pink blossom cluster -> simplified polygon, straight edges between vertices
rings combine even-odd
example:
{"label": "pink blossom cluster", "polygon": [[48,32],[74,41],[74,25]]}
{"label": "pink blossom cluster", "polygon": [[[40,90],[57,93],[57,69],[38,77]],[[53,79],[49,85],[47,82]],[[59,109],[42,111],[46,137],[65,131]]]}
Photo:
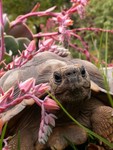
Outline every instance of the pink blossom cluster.
{"label": "pink blossom cluster", "polygon": [[[48,40],[46,39],[49,38],[53,40],[54,42],[54,45],[58,45],[57,43],[59,42],[64,48],[68,48],[69,44],[66,44],[70,41],[72,34],[68,32],[71,32],[69,31],[68,31],[68,27],[73,25],[73,19],[72,21],[71,16],[73,13],[77,13],[77,10],[82,13],[82,8],[78,8],[82,6],[84,8],[87,3],[85,1],[81,0],[82,1],[76,0],[78,1],[70,1],[74,4],[68,10],[60,12],[54,12],[52,11],[56,8],[55,6],[44,11],[37,11],[36,13],[35,9],[29,13],[24,15],[22,15],[18,17],[13,21],[12,21],[10,25],[11,27],[15,26],[20,23],[21,23],[25,24],[26,20],[30,17],[35,16],[40,17],[49,16],[53,18],[51,18],[55,23],[55,28],[59,30],[57,32],[47,33],[41,33],[41,32],[37,34],[33,34],[33,38],[42,37],[44,37],[44,39],[42,40],[45,42],[39,42],[41,43],[45,43],[46,41],[43,40]],[[14,66],[19,66],[21,63],[21,65],[25,63],[25,59],[24,60],[20,58],[15,58],[15,61],[12,61],[14,62],[7,67],[11,68],[9,67],[14,68]],[[28,57],[32,57],[30,56],[28,56],[28,51],[22,52],[23,58],[29,59]],[[1,50],[2,52],[3,46],[3,37],[2,35],[1,42],[2,40],[1,45],[2,46]],[[41,49],[42,49],[46,46],[43,44]],[[39,7],[39,6],[40,5],[36,6]],[[52,44],[53,46],[53,43],[51,43]],[[1,13],[2,15],[2,12]],[[47,50],[47,47],[46,48]],[[26,56],[27,54],[27,57]]]}
{"label": "pink blossom cluster", "polygon": [[[55,122],[56,116],[50,113],[48,113],[52,110],[58,110],[59,108],[59,107],[56,102],[49,97],[47,96],[42,100],[39,98],[44,94],[45,94],[47,90],[49,90],[50,86],[46,83],[40,84],[39,85],[35,85],[35,80],[34,78],[30,78],[26,80],[26,81],[18,83],[18,94],[15,95],[14,88],[15,87],[11,87],[7,92],[6,90],[5,94],[1,88],[0,106],[0,128],[1,132],[2,130],[3,125],[15,115],[17,114],[25,108],[25,106],[29,105],[33,105],[35,103],[42,108],[42,117],[40,126],[39,137],[39,142],[41,142],[45,141],[50,134],[52,130],[52,127],[55,126]],[[4,112],[7,111],[7,113]],[[16,110],[15,108],[16,105]],[[13,109],[12,107],[13,105]]]}
{"label": "pink blossom cluster", "polygon": [[30,78],[26,80],[26,81],[18,83],[18,96],[17,94],[15,99],[14,100],[15,95],[14,91],[14,87],[11,87],[7,92],[6,90],[5,94],[1,88],[0,106],[0,112],[4,112],[6,109],[11,107],[21,102],[25,99],[28,99],[28,102],[31,97],[40,107],[43,102],[43,104],[46,110],[47,109],[58,109],[58,107],[55,101],[50,99],[49,97],[45,97],[45,99],[43,100],[39,99],[40,96],[44,94],[48,89],[49,91],[49,85],[46,83],[41,84],[37,85],[35,85],[35,80],[34,78]]}
{"label": "pink blossom cluster", "polygon": [[85,6],[87,5],[88,1],[89,0],[71,0],[71,1],[73,4],[72,8],[70,8],[72,9],[68,11],[71,12],[69,11],[73,12],[72,11],[74,12],[77,11],[81,18],[83,18],[85,13]]}
{"label": "pink blossom cluster", "polygon": [[[31,59],[36,55],[39,53],[46,51],[54,52],[55,53],[59,55],[64,57],[68,55],[69,53],[68,49],[65,49],[65,48],[61,46],[55,45],[55,41],[51,38],[48,38],[48,39],[40,41],[39,44],[39,49],[40,50],[36,51],[36,45],[34,40],[32,40],[28,46],[28,48],[26,45],[26,49],[21,52],[23,53],[19,52],[20,54],[20,56],[15,56],[13,57],[13,61],[11,63],[7,64],[3,61],[2,61],[0,65],[4,64],[5,68],[5,70],[9,70],[20,67],[30,60]],[[5,72],[3,68],[0,71],[0,77],[2,77],[3,76]]]}
{"label": "pink blossom cluster", "polygon": [[7,65],[5,65],[6,67],[4,68],[8,70],[13,69],[19,67],[21,67],[23,65],[35,55],[36,47],[35,42],[33,39],[28,46],[27,48],[26,46],[26,50],[23,50],[22,53],[20,52],[19,51],[20,55],[21,56],[17,56],[13,57],[13,61]]}
{"label": "pink blossom cluster", "polygon": [[41,120],[39,132],[38,136],[39,134],[38,139],[39,143],[45,144],[47,142],[48,138],[52,132],[52,127],[55,127],[55,119],[57,119],[57,118],[54,114],[50,113],[47,113],[45,110],[44,105],[42,105],[42,109]]}

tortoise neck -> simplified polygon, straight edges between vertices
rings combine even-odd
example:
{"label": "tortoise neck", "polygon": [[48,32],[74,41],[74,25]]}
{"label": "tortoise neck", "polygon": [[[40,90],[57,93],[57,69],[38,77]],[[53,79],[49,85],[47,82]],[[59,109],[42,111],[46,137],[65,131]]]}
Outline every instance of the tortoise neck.
{"label": "tortoise neck", "polygon": [[[62,104],[63,106],[70,115],[76,119],[77,119],[80,113],[83,103],[84,102],[63,102]],[[64,124],[66,122],[72,122],[72,120],[68,117],[64,111],[60,109],[57,113],[56,116],[58,117],[57,122],[60,123],[61,121],[61,124],[64,120]]]}

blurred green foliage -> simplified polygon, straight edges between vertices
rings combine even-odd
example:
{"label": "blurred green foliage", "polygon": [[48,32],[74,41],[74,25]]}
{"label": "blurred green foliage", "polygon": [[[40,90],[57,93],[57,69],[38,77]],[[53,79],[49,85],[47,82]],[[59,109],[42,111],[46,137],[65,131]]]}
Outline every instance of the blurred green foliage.
{"label": "blurred green foliage", "polygon": [[18,16],[18,15],[25,14],[31,11],[32,9],[36,4],[37,3],[39,2],[41,4],[41,8],[40,6],[39,10],[44,10],[48,9],[48,8],[56,5],[57,7],[58,5],[58,9],[61,9],[59,8],[70,1],[68,0],[61,0],[63,1],[59,0],[48,0],[44,1],[40,0],[31,0],[33,1],[27,0],[10,0],[6,1],[8,0],[3,0],[3,4],[4,12],[9,13],[7,14],[11,15],[10,17],[14,19],[14,18]]}
{"label": "blurred green foliage", "polygon": [[[73,28],[88,27],[94,27],[108,29],[113,29],[113,0],[100,0],[102,1],[94,0],[90,0],[89,3],[89,4],[86,9],[86,14],[85,18],[81,20],[78,14],[74,14],[76,15],[72,16],[72,19],[74,19],[74,23]],[[41,6],[39,9],[40,10],[45,10],[55,5],[58,7],[55,9],[60,11],[63,8],[69,7],[70,3],[70,1],[68,0],[46,0],[46,2],[41,0],[34,0],[30,1],[26,0],[7,0],[3,0],[4,13],[8,13],[8,14],[12,20],[18,16],[19,15],[27,13],[31,11],[34,5],[38,2],[42,5]],[[89,43],[92,54],[93,54],[96,56],[98,56],[103,59],[104,58],[106,43],[105,45],[106,33],[98,33],[87,31],[89,32],[82,32],[81,35],[85,40]],[[113,34],[109,34],[108,37],[108,54],[109,62],[111,62],[113,58]],[[31,22],[34,24],[34,23],[38,25],[41,23],[44,23],[45,19],[42,17],[37,19],[35,16],[31,21],[29,21],[31,27]]]}
{"label": "blurred green foliage", "polygon": [[[100,0],[102,1],[94,0],[90,0],[89,3],[89,4],[86,9],[86,13],[85,18],[81,20],[78,16],[79,15],[75,15],[74,22],[74,28],[88,27],[92,27],[106,29],[113,30],[113,0]],[[106,44],[106,33],[102,33],[102,32],[99,33],[95,32],[90,31],[86,32],[82,32],[81,35],[85,40],[86,41],[88,41],[88,44],[90,45],[91,53],[97,57],[99,56],[100,59],[104,59],[105,58]],[[107,42],[108,48],[108,62],[112,62],[113,60],[113,34],[109,33],[108,36],[108,44]]]}
{"label": "blurred green foliage", "polygon": [[99,1],[97,0],[91,0],[91,2],[88,8],[87,15],[91,20],[91,21],[94,26],[96,25],[98,27],[104,28],[113,29],[113,1],[111,0],[106,0],[108,1],[104,0]]}

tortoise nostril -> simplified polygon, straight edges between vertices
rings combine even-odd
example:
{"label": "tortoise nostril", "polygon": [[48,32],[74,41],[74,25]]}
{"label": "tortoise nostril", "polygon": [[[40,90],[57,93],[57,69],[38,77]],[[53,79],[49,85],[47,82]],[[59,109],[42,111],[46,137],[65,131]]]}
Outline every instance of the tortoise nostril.
{"label": "tortoise nostril", "polygon": [[74,69],[73,74],[75,74],[76,73]]}
{"label": "tortoise nostril", "polygon": [[65,74],[67,77],[75,75],[76,73],[75,69],[72,69],[67,71],[66,70]]}
{"label": "tortoise nostril", "polygon": [[68,76],[70,76],[72,74],[69,72],[65,74]]}

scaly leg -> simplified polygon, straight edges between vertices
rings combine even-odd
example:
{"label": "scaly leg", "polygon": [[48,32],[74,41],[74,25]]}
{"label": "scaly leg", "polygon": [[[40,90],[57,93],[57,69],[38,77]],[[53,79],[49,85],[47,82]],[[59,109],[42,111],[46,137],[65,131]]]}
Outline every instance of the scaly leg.
{"label": "scaly leg", "polygon": [[[101,106],[97,107],[97,108],[93,110],[91,118],[92,130],[109,141],[109,142],[113,144],[113,108],[106,106]],[[113,147],[111,148],[103,143],[101,144],[104,145],[105,149],[108,150],[113,150]]]}
{"label": "scaly leg", "polygon": [[[75,124],[71,125],[73,124],[69,125],[68,123],[68,125],[64,125],[57,127],[54,128],[52,133],[49,139],[48,140],[47,144],[46,146],[51,148],[53,150],[62,150],[64,149],[70,144],[69,141],[72,143],[77,145],[85,143],[87,139],[87,133],[81,128]],[[41,150],[45,148],[43,147],[42,146],[42,145],[37,142],[36,149],[37,150]]]}

